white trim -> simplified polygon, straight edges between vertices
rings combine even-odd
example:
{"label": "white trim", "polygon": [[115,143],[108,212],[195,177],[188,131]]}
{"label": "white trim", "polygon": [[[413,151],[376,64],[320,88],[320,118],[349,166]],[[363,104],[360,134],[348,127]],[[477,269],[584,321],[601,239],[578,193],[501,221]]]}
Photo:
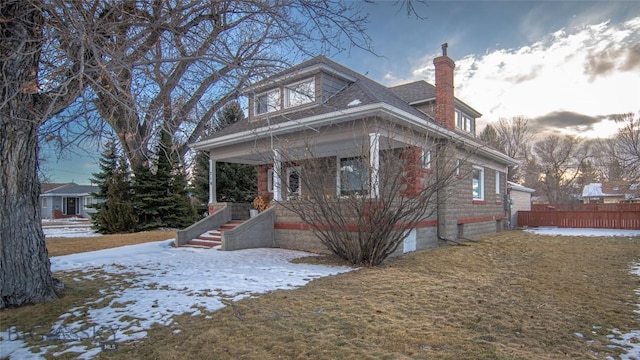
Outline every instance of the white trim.
{"label": "white trim", "polygon": [[475,142],[440,125],[431,122],[385,103],[376,103],[349,108],[333,112],[261,127],[253,130],[248,130],[202,141],[191,144],[190,147],[195,150],[207,150],[235,144],[244,141],[254,141],[259,138],[298,131],[302,128],[310,128],[350,121],[373,115],[392,115],[395,121],[399,120],[419,129],[427,130],[437,136],[448,138],[461,142],[471,148],[475,148],[482,154],[494,160],[501,161],[508,165],[518,165],[517,161],[498,151]]}
{"label": "white trim", "polygon": [[484,167],[476,166],[474,165],[472,168],[472,190],[473,188],[473,181],[475,180],[474,175],[475,177],[474,170],[478,170],[480,178],[479,179],[479,187],[478,191],[479,197],[477,198],[472,195],[472,199],[475,200],[479,200],[481,201],[485,199],[484,192],[485,194],[485,171]]}
{"label": "white trim", "polygon": [[274,191],[274,172],[273,168],[269,168],[267,171],[267,192],[273,193]]}
{"label": "white trim", "polygon": [[380,145],[380,133],[369,133],[369,144],[370,152],[369,157],[370,167],[372,170],[370,176],[370,185],[369,183],[370,191],[370,197],[375,198],[379,198],[379,171],[380,161],[379,157]]}
{"label": "white trim", "polygon": [[273,199],[276,201],[281,201],[282,199],[281,183],[282,179],[282,166],[281,155],[278,149],[273,149],[274,158],[273,169],[274,173],[273,184]]}
{"label": "white trim", "polygon": [[501,181],[500,172],[499,170],[495,170],[496,178],[496,184],[495,191],[496,189],[496,194],[500,194],[501,192],[501,186],[500,186]]}
{"label": "white trim", "polygon": [[[315,91],[316,89],[316,84],[315,77],[311,77],[293,83],[284,85],[284,107],[285,109],[298,107],[309,104],[314,103],[316,99]],[[301,92],[295,90],[296,86],[307,83],[311,83],[311,94],[305,94]],[[300,97],[308,101],[303,102],[292,105],[290,104],[291,100],[290,92],[296,93],[301,95]]]}
{"label": "white trim", "polygon": [[216,190],[216,162],[210,156],[209,163],[209,203],[216,203],[217,201]]}

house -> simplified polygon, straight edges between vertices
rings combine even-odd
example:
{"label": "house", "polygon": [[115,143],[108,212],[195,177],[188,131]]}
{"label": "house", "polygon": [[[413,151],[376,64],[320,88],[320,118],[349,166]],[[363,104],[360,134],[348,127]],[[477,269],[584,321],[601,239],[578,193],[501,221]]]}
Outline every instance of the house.
{"label": "house", "polygon": [[513,182],[508,181],[507,184],[510,203],[509,211],[510,213],[510,227],[517,227],[521,226],[517,223],[518,215],[518,211],[531,211],[532,195],[535,191],[535,190],[521,185]]}
{"label": "house", "polygon": [[70,183],[45,183],[41,184],[40,204],[41,216],[44,219],[48,218],[53,219],[76,217],[88,218],[96,211],[89,206],[95,204],[97,200],[90,194],[98,192],[98,187],[91,185],[79,185],[72,182]]}
{"label": "house", "polygon": [[[258,167],[258,193],[274,200],[271,231],[260,230],[272,238],[244,246],[272,246],[320,252],[327,250],[314,236],[308,225],[279,205],[291,201],[304,201],[309,190],[302,186],[295,162],[310,158],[327,163],[325,174],[335,179],[325,191],[329,198],[353,195],[367,196],[375,201],[383,190],[378,187],[377,177],[388,169],[381,168],[382,159],[396,159],[409,169],[422,168],[407,182],[405,191],[423,186],[425,177],[438,177],[438,170],[431,167],[431,158],[449,159],[455,164],[456,178],[454,184],[443,190],[435,213],[408,230],[411,244],[400,250],[409,251],[435,246],[443,239],[472,238],[504,229],[506,217],[503,201],[507,190],[506,172],[508,167],[516,164],[515,160],[484,145],[475,138],[476,120],[481,113],[454,96],[454,61],[447,56],[445,43],[442,56],[435,58],[436,86],[422,80],[389,88],[320,55],[246,88],[243,93],[248,99],[248,117],[191,145],[193,149],[209,152],[210,159],[210,214],[226,206],[217,202],[215,184],[215,162],[253,164]],[[367,174],[366,180],[352,175],[359,173]],[[178,233],[178,246],[183,241]],[[223,250],[231,249],[223,244]]]}
{"label": "house", "polygon": [[590,204],[626,203],[635,202],[640,203],[640,183],[632,183],[621,181],[609,181],[611,182],[597,183],[591,183],[584,186],[582,194],[583,204]]}

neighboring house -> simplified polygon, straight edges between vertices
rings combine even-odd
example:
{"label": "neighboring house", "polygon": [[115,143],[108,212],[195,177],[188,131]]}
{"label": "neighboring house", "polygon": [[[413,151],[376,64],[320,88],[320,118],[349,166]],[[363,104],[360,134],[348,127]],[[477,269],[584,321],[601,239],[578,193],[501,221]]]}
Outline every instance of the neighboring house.
{"label": "neighboring house", "polygon": [[96,199],[89,194],[98,192],[98,187],[90,185],[79,185],[72,182],[63,184],[45,183],[41,184],[40,205],[42,218],[56,219],[60,218],[77,217],[88,218],[96,211],[89,205],[96,204]]}
{"label": "neighboring house", "polygon": [[508,185],[508,191],[510,202],[510,227],[517,227],[521,226],[517,223],[518,211],[531,211],[532,194],[535,190],[510,181],[509,180]]}
{"label": "neighboring house", "polygon": [[[302,221],[276,204],[288,201],[305,201],[305,188],[301,186],[292,154],[320,159],[335,165],[327,167],[327,172],[335,174],[335,188],[327,190],[327,196],[342,196],[353,192],[376,199],[379,191],[374,181],[341,183],[347,177],[340,172],[369,168],[373,175],[385,170],[379,168],[379,157],[400,155],[399,160],[420,162],[421,166],[428,167],[427,160],[436,150],[435,142],[449,159],[458,159],[459,175],[453,188],[447,189],[447,201],[438,206],[437,213],[409,230],[412,245],[405,244],[404,252],[434,246],[442,239],[472,238],[504,229],[506,217],[503,201],[507,190],[506,174],[508,166],[517,165],[515,160],[485,145],[475,138],[476,120],[480,113],[454,96],[453,78],[455,62],[447,56],[445,43],[442,56],[435,58],[436,86],[422,80],[389,88],[322,56],[313,58],[245,89],[243,94],[248,97],[248,117],[215,133],[210,137],[193,144],[191,148],[208,152],[210,157],[210,213],[218,207],[215,188],[215,162],[228,162],[258,165],[258,192],[275,200],[274,246],[313,251],[326,250]],[[353,157],[354,151],[361,150],[364,143],[370,156]],[[426,176],[437,176],[436,170],[423,171]],[[273,176],[274,169],[287,177]],[[416,149],[421,156],[402,156],[402,154],[415,154]],[[423,144],[416,145],[416,139],[423,139]]]}
{"label": "neighboring house", "polygon": [[582,194],[583,203],[603,204],[614,203],[626,203],[635,202],[640,203],[640,183],[631,183],[620,181],[610,181],[612,182],[598,183],[592,183],[584,186]]}

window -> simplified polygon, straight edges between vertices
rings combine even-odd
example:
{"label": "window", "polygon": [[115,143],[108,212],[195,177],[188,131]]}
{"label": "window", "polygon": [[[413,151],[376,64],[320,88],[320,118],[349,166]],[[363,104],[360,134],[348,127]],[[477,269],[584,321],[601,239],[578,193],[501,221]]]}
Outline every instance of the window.
{"label": "window", "polygon": [[474,166],[472,172],[472,182],[473,200],[484,200],[484,168]]}
{"label": "window", "polygon": [[84,199],[84,207],[87,208],[91,208],[91,206],[97,203],[97,201],[94,197],[90,196],[86,196]]}
{"label": "window", "polygon": [[431,169],[431,151],[427,151],[423,150],[422,153],[422,167],[426,169]]}
{"label": "window", "polygon": [[496,194],[500,194],[501,193],[500,178],[500,171],[496,170],[495,175],[496,173],[496,184],[495,191],[496,189]]}
{"label": "window", "polygon": [[455,172],[458,177],[461,175],[461,161],[462,160],[458,159],[456,161],[456,167]]}
{"label": "window", "polygon": [[344,158],[340,159],[339,175],[340,191],[340,195],[345,196],[356,194],[362,195],[368,193],[369,174],[368,169],[364,162],[365,158],[360,157],[354,158]]}
{"label": "window", "polygon": [[45,197],[40,198],[43,200],[41,200],[42,206],[41,204],[42,208],[47,208],[48,206],[48,199],[49,198]]}
{"label": "window", "polygon": [[467,132],[474,133],[475,124],[475,120],[471,117],[458,110],[456,110],[456,128]]}
{"label": "window", "polygon": [[280,108],[280,93],[279,88],[265,93],[260,94],[255,97],[255,114],[258,115],[279,110]]}
{"label": "window", "polygon": [[287,194],[289,198],[295,198],[300,196],[301,192],[300,175],[299,168],[295,167],[291,167],[287,169],[287,188],[288,192]]}
{"label": "window", "polygon": [[285,108],[293,107],[313,102],[315,99],[315,83],[313,78],[311,78],[285,87]]}
{"label": "window", "polygon": [[269,192],[273,192],[273,187],[274,173],[273,169],[268,169],[267,174],[267,191]]}

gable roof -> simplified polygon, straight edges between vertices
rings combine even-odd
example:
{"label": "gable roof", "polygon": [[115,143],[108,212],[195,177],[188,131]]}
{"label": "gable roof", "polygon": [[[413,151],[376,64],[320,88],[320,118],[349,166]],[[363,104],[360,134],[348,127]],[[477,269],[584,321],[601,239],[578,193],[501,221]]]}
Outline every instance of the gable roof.
{"label": "gable roof", "polygon": [[42,196],[86,196],[90,194],[98,191],[98,186],[90,185],[79,185],[72,182],[59,186],[47,191],[43,191]]}
{"label": "gable roof", "polygon": [[40,187],[41,189],[41,193],[43,193],[54,189],[59,187],[67,185],[67,183],[41,183]]}

